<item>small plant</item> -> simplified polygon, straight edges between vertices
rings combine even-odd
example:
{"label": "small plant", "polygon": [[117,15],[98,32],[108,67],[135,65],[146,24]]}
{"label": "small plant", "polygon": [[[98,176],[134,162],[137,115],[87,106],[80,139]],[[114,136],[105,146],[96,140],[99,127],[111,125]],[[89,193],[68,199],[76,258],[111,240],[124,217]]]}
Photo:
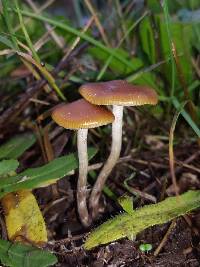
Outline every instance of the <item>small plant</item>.
{"label": "small plant", "polygon": [[152,244],[144,243],[145,244],[140,244],[139,248],[141,252],[147,253],[151,251],[152,249]]}

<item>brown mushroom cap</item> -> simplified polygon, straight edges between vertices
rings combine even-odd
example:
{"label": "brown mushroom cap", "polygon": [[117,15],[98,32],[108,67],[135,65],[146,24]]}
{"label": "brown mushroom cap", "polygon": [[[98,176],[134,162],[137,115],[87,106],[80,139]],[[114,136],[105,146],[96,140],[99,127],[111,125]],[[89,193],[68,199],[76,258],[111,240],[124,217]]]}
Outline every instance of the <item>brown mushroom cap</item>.
{"label": "brown mushroom cap", "polygon": [[111,123],[114,121],[114,115],[107,109],[103,107],[96,106],[90,103],[83,99],[81,99],[74,102],[67,104],[62,104],[57,106],[52,112],[52,119],[59,125],[67,129],[76,129],[85,128],[85,129],[89,128],[93,128]]}
{"label": "brown mushroom cap", "polygon": [[158,97],[156,92],[152,89],[146,86],[141,86],[129,84],[127,81],[121,80],[113,80],[113,81],[94,83],[89,83],[81,86],[79,89],[80,94],[88,101],[96,105],[112,105],[133,106],[137,106],[146,104],[150,104],[155,105],[158,101]]}

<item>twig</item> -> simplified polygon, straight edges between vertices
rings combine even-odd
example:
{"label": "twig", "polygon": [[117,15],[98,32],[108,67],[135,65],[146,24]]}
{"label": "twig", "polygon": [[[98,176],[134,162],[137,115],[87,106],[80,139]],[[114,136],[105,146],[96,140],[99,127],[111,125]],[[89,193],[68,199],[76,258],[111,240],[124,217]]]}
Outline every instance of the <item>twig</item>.
{"label": "twig", "polygon": [[33,98],[30,98],[29,101],[42,105],[49,106],[50,104],[50,103],[46,101]]}
{"label": "twig", "polygon": [[[187,164],[188,164],[194,160],[194,159],[200,155],[200,151],[197,151],[196,153],[192,155],[183,162]],[[143,191],[147,192],[152,190],[156,185],[157,181],[154,181],[154,182],[147,186]],[[160,183],[164,181],[170,177],[172,175],[170,174],[172,173],[168,172],[160,178],[159,179]],[[179,166],[181,167],[177,167],[175,170],[175,174],[177,174],[182,170],[183,166]]]}
{"label": "twig", "polygon": [[72,237],[68,237],[63,239],[50,241],[47,243],[51,245],[57,244],[55,245],[60,244],[58,245],[62,244],[65,244],[72,241],[73,239],[73,241],[83,239],[85,236],[85,234],[79,234],[81,235],[77,235]]}
{"label": "twig", "polygon": [[175,160],[176,163],[183,167],[194,171],[195,172],[200,173],[200,168],[193,166],[178,160]]}
{"label": "twig", "polygon": [[176,220],[173,220],[170,225],[167,231],[162,240],[157,248],[154,252],[154,256],[157,256],[160,252],[162,248],[163,248],[166,243],[169,236],[171,232],[176,225]]}
{"label": "twig", "polygon": [[193,57],[192,56],[191,61],[193,66],[196,72],[196,73],[200,79],[200,69],[197,63]]}
{"label": "twig", "polygon": [[157,201],[155,197],[154,196],[147,193],[143,192],[140,190],[133,187],[129,185],[130,186],[122,186],[132,194],[137,196],[137,195],[141,198],[148,200],[154,203],[158,202]]}
{"label": "twig", "polygon": [[132,161],[143,165],[149,166],[149,164],[154,167],[157,168],[168,169],[168,166],[160,163],[152,162],[151,160],[151,162],[143,160],[137,159],[132,159]]}
{"label": "twig", "polygon": [[[88,166],[88,171],[96,170],[102,167],[104,163],[102,162],[103,163],[99,163]],[[131,158],[131,156],[128,156],[124,157],[119,158],[118,162],[117,160],[117,164],[118,164],[125,161],[129,161]],[[71,171],[66,175],[70,176],[75,174],[75,173],[74,169],[73,171]]]}
{"label": "twig", "polygon": [[98,17],[96,12],[90,1],[91,0],[84,0],[85,3],[89,10],[93,16],[98,29],[99,29],[100,35],[101,33],[102,38],[107,46],[110,47],[110,45],[107,37],[105,33],[104,29],[101,24]]}
{"label": "twig", "polygon": [[130,47],[130,43],[129,36],[125,33],[127,32],[126,25],[124,20],[122,11],[121,6],[119,0],[117,0],[115,1],[118,15],[121,22],[121,26],[122,28],[123,34],[125,37],[126,43],[128,47]]}
{"label": "twig", "polygon": [[6,227],[5,221],[3,219],[1,213],[0,215],[0,219],[1,233],[1,238],[5,240],[8,240],[8,237]]}
{"label": "twig", "polygon": [[[77,37],[74,41],[70,47],[67,51],[62,60],[66,60],[70,53],[73,51],[80,41],[81,38],[79,37]],[[81,32],[81,33],[85,33],[89,28],[92,24],[94,19],[93,15],[88,21],[87,23]]]}
{"label": "twig", "polygon": [[46,206],[43,210],[42,213],[44,215],[53,207],[63,201],[67,199],[68,197],[69,196],[65,196],[63,197],[62,197],[58,199],[56,199],[51,202],[47,205]]}

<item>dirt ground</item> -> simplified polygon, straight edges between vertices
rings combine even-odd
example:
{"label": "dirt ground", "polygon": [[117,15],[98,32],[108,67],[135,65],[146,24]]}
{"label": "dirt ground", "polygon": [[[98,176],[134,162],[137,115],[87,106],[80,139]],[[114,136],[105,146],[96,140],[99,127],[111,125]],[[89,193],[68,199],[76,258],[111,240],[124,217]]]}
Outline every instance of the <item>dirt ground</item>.
{"label": "dirt ground", "polygon": [[[58,194],[56,198],[52,200],[52,191],[50,187],[43,189],[35,190],[39,202],[43,211],[48,226],[50,239],[49,248],[55,252],[59,258],[60,263],[56,266],[152,266],[160,267],[175,266],[200,266],[199,225],[200,212],[197,211],[168,223],[149,228],[138,235],[135,241],[124,239],[105,246],[98,247],[91,251],[83,251],[82,245],[87,235],[93,228],[112,216],[121,212],[120,206],[108,198],[103,196],[101,200],[101,213],[98,219],[90,229],[84,229],[80,223],[76,211],[75,192],[77,175],[62,179],[58,183]],[[129,156],[124,155],[119,163],[113,171],[108,183],[109,187],[119,196],[127,192],[124,186],[124,179],[130,176],[134,170],[126,166],[134,166],[137,177],[128,181],[129,189],[138,193],[140,197],[135,199],[134,206],[139,207],[145,204],[151,203],[154,198],[159,201],[170,195],[174,194],[173,188],[168,170],[168,157],[166,144],[154,138],[152,145],[155,148],[153,154],[151,150],[135,151],[126,151]],[[199,188],[199,178],[198,174],[193,167],[198,165],[200,159],[200,155],[197,144],[193,143],[189,145],[183,142],[176,146],[176,157],[180,160],[177,164],[176,171],[179,193],[185,192],[189,189],[195,189]],[[147,253],[140,251],[139,246],[144,243],[152,244],[152,250]],[[144,140],[150,142],[147,137],[143,136]],[[125,147],[128,147],[128,141],[125,141]],[[91,185],[87,188],[90,189]]]}

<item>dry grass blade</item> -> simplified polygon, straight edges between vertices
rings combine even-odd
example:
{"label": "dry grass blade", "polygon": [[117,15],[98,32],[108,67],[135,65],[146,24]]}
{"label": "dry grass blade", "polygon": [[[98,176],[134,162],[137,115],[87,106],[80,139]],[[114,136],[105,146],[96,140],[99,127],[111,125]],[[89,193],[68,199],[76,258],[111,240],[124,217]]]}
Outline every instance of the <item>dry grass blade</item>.
{"label": "dry grass blade", "polygon": [[66,100],[66,98],[65,97],[56,84],[54,77],[52,76],[50,72],[48,72],[48,71],[45,67],[40,64],[39,64],[29,55],[22,52],[17,52],[17,54],[26,60],[31,63],[35,66],[37,67],[37,68],[43,75],[52,87],[57,93],[61,98],[62,100]]}
{"label": "dry grass blade", "polygon": [[193,58],[191,58],[191,61],[194,68],[196,72],[196,73],[200,79],[200,67],[198,66],[198,62],[195,62],[197,61]]}
{"label": "dry grass blade", "polygon": [[182,108],[186,105],[187,102],[184,102],[182,106],[181,104],[180,110],[177,111],[172,121],[172,122],[169,135],[169,159],[170,171],[172,179],[172,181],[176,195],[178,195],[178,189],[176,177],[175,173],[174,162],[174,152],[173,148],[174,134],[175,129],[178,118],[181,113]]}
{"label": "dry grass blade", "polygon": [[[82,39],[79,37],[77,37],[74,41],[70,47],[67,51],[63,58],[62,57],[62,61],[65,61],[68,57],[72,51],[73,51],[80,41]],[[82,33],[84,33],[89,29],[93,22],[94,18],[95,17],[91,17],[88,21],[84,28],[83,27]]]}
{"label": "dry grass blade", "polygon": [[164,246],[167,241],[168,238],[171,232],[176,225],[176,220],[173,220],[170,225],[167,231],[159,245],[156,249],[154,253],[154,256],[158,256],[158,255]]}
{"label": "dry grass blade", "polygon": [[126,33],[127,31],[126,26],[123,15],[122,10],[122,8],[119,0],[116,0],[115,3],[116,3],[116,7],[119,18],[121,22],[121,26],[123,33],[123,34],[125,37],[127,46],[130,47],[130,41],[128,35]]}
{"label": "dry grass blade", "polygon": [[15,52],[11,49],[5,49],[0,51],[0,56],[6,55],[10,55],[14,53]]}
{"label": "dry grass blade", "polygon": [[109,47],[110,45],[107,37],[105,33],[104,28],[103,28],[96,12],[90,1],[91,0],[84,0],[85,3],[87,7],[93,16],[97,27],[98,28],[103,40],[104,40],[104,43]]}

